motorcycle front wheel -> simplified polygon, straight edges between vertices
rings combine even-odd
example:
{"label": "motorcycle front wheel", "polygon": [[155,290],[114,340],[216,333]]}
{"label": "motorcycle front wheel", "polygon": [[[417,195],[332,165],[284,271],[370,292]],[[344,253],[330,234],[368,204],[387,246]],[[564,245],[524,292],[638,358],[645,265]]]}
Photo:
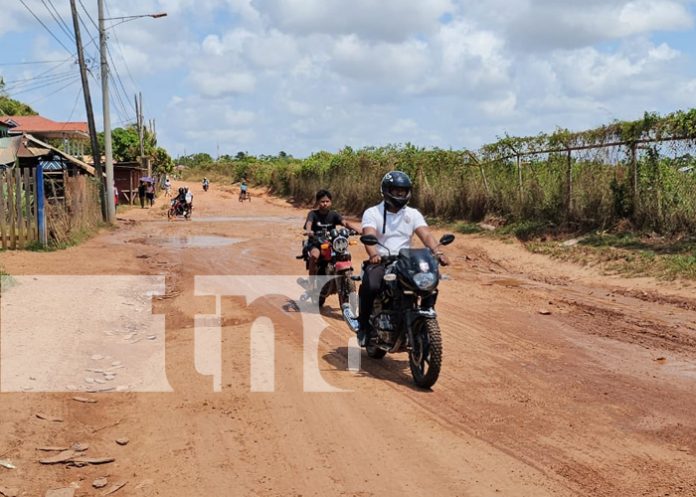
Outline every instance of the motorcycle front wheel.
{"label": "motorcycle front wheel", "polygon": [[409,363],[413,378],[416,385],[422,388],[429,388],[435,384],[440,374],[443,350],[441,334],[439,325],[436,319],[420,319],[414,323],[413,336],[413,341],[409,355]]}

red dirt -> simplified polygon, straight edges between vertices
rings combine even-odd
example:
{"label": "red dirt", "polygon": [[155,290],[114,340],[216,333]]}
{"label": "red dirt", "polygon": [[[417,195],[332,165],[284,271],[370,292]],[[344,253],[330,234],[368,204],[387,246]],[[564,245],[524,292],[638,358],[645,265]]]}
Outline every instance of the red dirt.
{"label": "red dirt", "polygon": [[[286,496],[334,495],[357,496],[421,495],[474,496],[696,496],[696,292],[692,284],[611,277],[526,252],[520,245],[462,235],[447,250],[453,261],[437,303],[445,351],[442,375],[430,392],[413,387],[406,355],[391,355],[378,362],[363,356],[360,373],[347,371],[348,330],[338,316],[336,297],[330,297],[318,354],[323,379],[348,393],[305,393],[302,382],[302,335],[296,321],[271,301],[247,308],[239,299],[222,298],[223,337],[222,392],[213,392],[212,381],[194,370],[194,314],[214,313],[214,299],[193,296],[194,275],[294,275],[303,273],[303,264],[293,258],[301,243],[300,229],[305,212],[256,190],[252,202],[238,203],[235,191],[212,184],[209,192],[196,191],[194,221],[167,221],[162,199],[151,209],[132,208],[119,213],[118,228],[103,232],[80,246],[53,253],[3,252],[1,263],[11,275],[165,275],[166,296],[153,302],[154,312],[166,315],[166,374],[174,392],[78,394],[97,399],[97,403],[75,402],[75,393],[0,393],[0,459],[10,459],[17,469],[0,468],[0,487],[20,489],[20,495],[44,495],[47,489],[78,485],[77,496],[101,495],[90,483],[108,474],[110,483],[129,481],[116,495],[206,496],[241,495]],[[257,316],[271,312],[283,316],[276,328],[275,392],[250,392],[249,328]],[[89,443],[89,456],[115,456],[115,463],[79,468],[39,464],[37,446]],[[213,235],[243,239],[231,246],[205,248],[171,247],[160,241],[188,235]],[[259,217],[257,221],[227,220],[197,223],[196,219],[222,216]],[[50,422],[34,417],[38,412],[61,417],[64,422]],[[113,442],[122,436],[131,441],[123,447]],[[355,247],[355,259],[362,259],[362,248]]]}

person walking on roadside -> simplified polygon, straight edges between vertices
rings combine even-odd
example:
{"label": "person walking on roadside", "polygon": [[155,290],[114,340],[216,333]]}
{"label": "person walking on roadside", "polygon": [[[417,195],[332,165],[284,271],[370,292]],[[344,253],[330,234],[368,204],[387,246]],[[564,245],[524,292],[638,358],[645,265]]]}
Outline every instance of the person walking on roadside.
{"label": "person walking on roadside", "polygon": [[148,200],[149,207],[152,207],[154,203],[154,188],[153,183],[149,182],[147,185],[146,190],[147,202]]}
{"label": "person walking on roadside", "polygon": [[142,208],[144,208],[145,204],[146,191],[146,187],[145,182],[141,180],[138,187],[138,195],[141,207]]}

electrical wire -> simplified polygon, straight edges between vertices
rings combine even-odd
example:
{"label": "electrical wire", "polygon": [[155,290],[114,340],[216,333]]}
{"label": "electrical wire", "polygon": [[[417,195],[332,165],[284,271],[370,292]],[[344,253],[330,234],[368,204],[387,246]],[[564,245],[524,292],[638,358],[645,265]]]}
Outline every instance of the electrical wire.
{"label": "electrical wire", "polygon": [[[6,80],[5,83],[9,85],[8,88],[15,86],[21,86],[21,83],[48,79],[55,77],[62,76],[68,74],[72,74],[72,71],[65,71],[67,72],[52,74],[45,74],[42,76],[36,76],[28,78],[13,80]],[[13,85],[10,83],[20,83],[19,85]]]}
{"label": "electrical wire", "polygon": [[[116,91],[110,92],[110,96],[114,95],[116,98],[112,100],[113,106],[119,115],[119,117],[123,120],[125,116],[128,116],[129,114],[124,104],[123,99],[119,91],[114,78],[110,72],[109,77],[112,84],[112,87],[116,88]],[[115,104],[119,103],[120,107]]]}
{"label": "electrical wire", "polygon": [[[135,81],[132,75],[128,65],[122,49],[122,45],[119,39],[117,34],[117,30],[113,30],[113,35],[116,42],[116,45],[123,61],[125,67],[128,75],[133,85],[134,92],[139,86]],[[108,4],[106,6],[108,15],[111,16]]]}
{"label": "electrical wire", "polygon": [[74,76],[74,72],[66,72],[47,76],[40,78],[32,78],[31,80],[19,83],[5,88],[5,91],[14,95],[35,89],[44,87],[51,84],[64,81]]}
{"label": "electrical wire", "polygon": [[[115,74],[121,90],[122,94],[125,98],[125,100],[129,102],[130,107],[135,113],[136,110],[129,97],[119,73],[118,68],[115,63],[110,51],[107,46],[107,53]],[[117,85],[117,89],[119,88]]]}
{"label": "electrical wire", "polygon": [[[128,91],[126,90],[119,72],[118,67],[115,63],[111,51],[107,45],[108,56],[117,78],[126,101],[129,102],[130,107],[137,115],[137,111],[130,100],[128,95]],[[111,17],[110,9],[108,3],[106,5],[107,16]],[[115,29],[114,32],[114,37],[118,44],[118,40]],[[137,91],[137,85],[134,85],[134,93],[138,92]],[[129,70],[126,63],[127,70]],[[125,64],[125,57],[124,62]]]}
{"label": "electrical wire", "polygon": [[43,96],[38,99],[31,102],[30,103],[32,106],[39,102],[44,100],[68,88],[76,83],[78,83],[80,79],[79,77],[75,78],[75,79],[64,86],[59,88],[51,93],[48,94]]}
{"label": "electrical wire", "polygon": [[[44,6],[59,27],[67,36],[72,42],[75,42],[74,35],[65,22],[60,14],[56,9],[51,0],[48,0],[48,5],[45,0],[41,0]],[[53,10],[50,10],[52,6]]]}
{"label": "electrical wire", "polygon": [[87,15],[90,20],[95,28],[98,30],[99,30],[99,28],[97,24],[92,17],[87,9],[84,5],[82,0],[79,0],[79,2],[86,15]]}
{"label": "electrical wire", "polygon": [[39,100],[42,100],[53,95],[59,91],[63,89],[80,80],[80,76],[74,76],[71,78],[67,78],[60,80],[53,81],[49,83],[32,88],[28,88],[21,91],[15,93],[16,96],[21,93],[25,93],[31,91],[39,90],[43,88],[46,88],[65,81],[69,81],[68,84],[60,88],[54,92],[44,96]]}
{"label": "electrical wire", "polygon": [[19,0],[22,4],[31,14],[46,30],[72,57],[73,52],[65,46],[65,45],[41,20],[31,9],[25,2],[24,0]]}
{"label": "electrical wire", "polygon": [[72,120],[74,114],[77,107],[78,101],[79,103],[79,98],[82,94],[82,87],[80,86],[76,95],[73,105],[72,109],[68,118],[64,123],[62,127],[61,126],[61,131],[65,129]]}
{"label": "electrical wire", "polygon": [[6,63],[0,62],[0,66],[13,66],[22,65],[43,64],[60,62],[64,62],[66,61],[54,60],[48,60],[44,61],[36,61],[14,62],[10,62]]}

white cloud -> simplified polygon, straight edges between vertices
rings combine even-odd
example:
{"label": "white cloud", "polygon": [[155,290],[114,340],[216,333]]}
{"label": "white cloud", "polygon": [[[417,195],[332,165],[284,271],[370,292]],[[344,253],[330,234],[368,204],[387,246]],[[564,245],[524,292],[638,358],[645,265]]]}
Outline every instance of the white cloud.
{"label": "white cloud", "polygon": [[251,125],[256,120],[256,113],[248,111],[244,111],[226,110],[224,116],[226,125],[234,127]]}
{"label": "white cloud", "polygon": [[[118,25],[110,32],[110,48],[130,102],[133,90],[144,92],[146,118],[157,118],[160,141],[177,155],[185,148],[215,153],[217,142],[231,148],[219,152],[275,153],[282,149],[300,157],[315,150],[410,141],[422,146],[476,146],[504,133],[533,134],[560,126],[576,129],[618,119],[639,117],[646,110],[670,111],[693,104],[695,63],[682,48],[694,44],[693,21],[695,0],[519,0],[483,0],[476,2],[458,0],[121,0],[110,2],[110,16],[165,11],[170,15],[162,19],[141,19]],[[0,21],[0,46],[11,46],[13,60],[67,59],[65,50],[39,25],[19,2],[6,2]],[[26,102],[45,98],[37,110],[56,120],[67,119],[74,99],[66,93],[53,100],[47,96],[56,86],[27,95]],[[6,80],[35,76],[47,66],[0,67]],[[41,0],[25,0],[57,34],[63,36]],[[90,13],[96,19],[96,6],[89,2]],[[127,69],[121,60],[121,51],[129,63]],[[61,13],[67,13],[65,2],[60,4]],[[87,50],[96,55],[94,43]],[[82,33],[87,40],[95,33]]]}
{"label": "white cloud", "polygon": [[225,73],[208,71],[206,72],[196,72],[191,75],[190,78],[195,88],[204,96],[210,98],[215,98],[224,97],[241,93],[251,93],[255,89],[256,79],[252,74],[241,72],[229,72]]}
{"label": "white cloud", "polygon": [[622,7],[618,15],[618,29],[615,33],[616,37],[662,30],[666,31],[688,29],[693,28],[693,18],[685,7],[678,2],[667,0],[638,0],[629,2]]}
{"label": "white cloud", "polygon": [[263,5],[263,12],[273,25],[284,31],[302,34],[313,33],[322,33],[336,35],[356,34],[367,39],[395,42],[402,41],[413,35],[421,33],[431,33],[438,29],[438,18],[454,9],[451,0],[382,0],[378,2],[371,0],[354,0],[350,2],[342,0],[257,0],[253,3],[261,10]]}
{"label": "white cloud", "polygon": [[397,44],[383,43],[370,44],[353,35],[339,37],[333,48],[331,66],[337,73],[350,78],[368,81],[377,81],[390,86],[404,86],[410,82],[422,77],[429,64],[429,55],[426,44],[420,41],[412,40]]}
{"label": "white cloud", "polygon": [[480,103],[480,107],[484,114],[489,117],[494,119],[499,120],[511,117],[515,111],[517,102],[517,96],[512,92],[507,92],[499,98],[491,100],[487,100]]}
{"label": "white cloud", "polygon": [[693,27],[693,16],[682,2],[671,0],[645,0],[627,1],[623,0],[576,2],[557,2],[550,0],[531,0],[512,8],[517,11],[517,15],[507,19],[503,28],[509,35],[512,48],[519,50],[551,50],[559,48],[570,49],[585,47],[601,42],[658,31],[671,31],[689,29]]}

